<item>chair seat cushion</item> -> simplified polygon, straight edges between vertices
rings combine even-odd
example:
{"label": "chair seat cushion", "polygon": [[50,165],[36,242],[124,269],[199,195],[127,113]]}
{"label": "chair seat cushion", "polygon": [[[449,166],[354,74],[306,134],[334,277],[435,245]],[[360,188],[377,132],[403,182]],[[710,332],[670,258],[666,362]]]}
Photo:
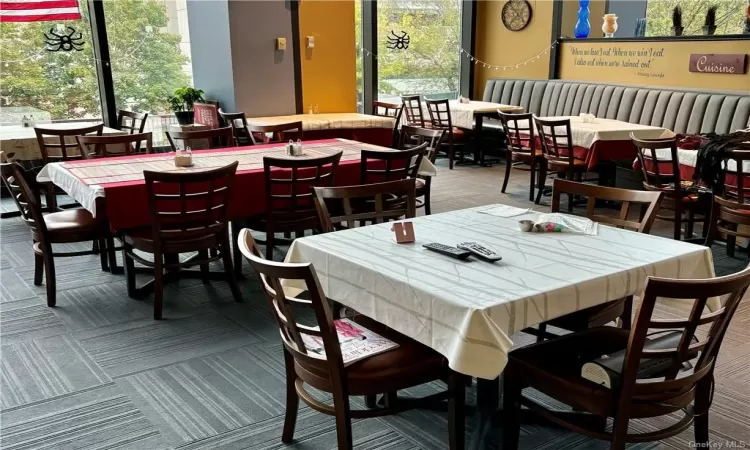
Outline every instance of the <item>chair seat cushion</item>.
{"label": "chair seat cushion", "polygon": [[[582,365],[604,355],[608,355],[627,348],[630,331],[612,327],[599,327],[562,336],[558,338],[520,348],[510,352],[506,373],[510,373],[527,387],[531,387],[548,395],[559,401],[579,410],[602,416],[614,417],[619,391],[601,386],[583,378],[581,374]],[[654,404],[642,398],[634,398],[631,411],[631,418],[654,417]],[[679,410],[682,406],[675,406],[664,403],[659,415]]]}
{"label": "chair seat cushion", "polygon": [[[395,349],[369,357],[354,363],[344,369],[347,378],[350,395],[362,395],[382,393],[403,389],[437,379],[442,375],[447,373],[448,368],[446,359],[435,351],[397,332],[362,315],[356,315],[353,320],[374,332],[399,344]],[[295,369],[298,376],[306,383],[318,389],[330,392],[331,387],[328,371],[323,368],[295,361]]]}
{"label": "chair seat cushion", "polygon": [[[44,216],[48,232],[48,237],[52,243],[57,243],[74,242],[82,240],[94,239],[102,236],[107,233],[106,223],[93,217],[90,212],[84,209],[72,209],[51,213]],[[36,236],[34,239],[39,240]]]}
{"label": "chair seat cushion", "polygon": [[[207,249],[216,248],[220,245],[219,238],[216,234],[206,234],[205,236],[195,237],[185,241],[173,239],[162,243],[163,248],[161,249],[163,253],[184,253]],[[153,237],[153,232],[151,228],[144,227],[128,231],[123,238],[126,244],[138,250],[148,253],[155,253],[156,247]]]}

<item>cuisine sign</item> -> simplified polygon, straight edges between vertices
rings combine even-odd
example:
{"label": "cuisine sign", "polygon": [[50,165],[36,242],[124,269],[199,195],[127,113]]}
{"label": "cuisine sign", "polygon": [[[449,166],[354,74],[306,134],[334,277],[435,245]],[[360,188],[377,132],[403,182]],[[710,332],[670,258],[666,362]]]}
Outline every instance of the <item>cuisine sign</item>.
{"label": "cuisine sign", "polygon": [[747,54],[690,54],[689,72],[705,73],[728,74],[746,74]]}

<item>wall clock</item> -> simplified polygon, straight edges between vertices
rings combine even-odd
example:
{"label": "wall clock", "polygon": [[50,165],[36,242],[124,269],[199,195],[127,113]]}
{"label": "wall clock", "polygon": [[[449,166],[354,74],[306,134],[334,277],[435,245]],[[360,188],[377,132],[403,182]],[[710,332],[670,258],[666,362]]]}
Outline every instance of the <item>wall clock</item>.
{"label": "wall clock", "polygon": [[532,8],[530,3],[526,0],[509,0],[504,6],[502,10],[502,20],[504,25],[508,30],[515,31],[521,31],[530,23],[532,16]]}

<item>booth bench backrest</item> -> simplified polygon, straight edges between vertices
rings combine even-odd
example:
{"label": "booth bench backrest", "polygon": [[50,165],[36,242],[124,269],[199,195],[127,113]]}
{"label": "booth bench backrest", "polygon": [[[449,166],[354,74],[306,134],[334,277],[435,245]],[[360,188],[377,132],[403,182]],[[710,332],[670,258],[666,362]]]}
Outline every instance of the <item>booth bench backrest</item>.
{"label": "booth bench backrest", "polygon": [[540,116],[576,116],[582,113],[589,113],[599,117],[667,128],[677,133],[688,133],[692,134],[714,132],[723,134],[750,127],[750,92],[710,91],[685,90],[643,86],[606,84],[587,82],[551,80],[488,79],[482,100],[524,107],[527,111]]}

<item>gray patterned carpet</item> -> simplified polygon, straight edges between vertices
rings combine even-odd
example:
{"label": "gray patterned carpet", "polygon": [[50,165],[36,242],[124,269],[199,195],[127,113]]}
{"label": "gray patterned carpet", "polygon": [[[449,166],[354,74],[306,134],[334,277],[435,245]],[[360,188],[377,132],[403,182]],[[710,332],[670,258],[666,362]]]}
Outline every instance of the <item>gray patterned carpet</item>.
{"label": "gray patterned carpet", "polygon": [[[46,307],[44,287],[33,286],[33,258],[28,227],[18,219],[0,220],[0,287],[1,391],[1,448],[7,450],[36,449],[260,449],[285,448],[280,439],[283,417],[283,364],[277,330],[247,266],[242,287],[245,304],[234,304],[227,286],[219,281],[207,286],[198,281],[184,281],[166,286],[164,321],[152,321],[152,300],[138,301],[127,297],[123,277],[101,272],[96,256],[58,259],[58,307]],[[387,418],[355,421],[353,428],[357,449],[447,449],[447,418],[443,412],[418,410]],[[609,445],[551,427],[526,426],[520,442],[523,449],[605,449]],[[332,418],[303,407],[297,424],[295,449],[335,449],[335,426]],[[688,434],[676,440],[633,447],[641,449],[669,447],[685,448]],[[736,434],[726,429],[722,437],[743,439],[748,421],[739,420]],[[427,392],[440,386],[423,386],[416,391]],[[7,200],[0,204],[2,210],[12,209]],[[747,404],[738,406],[747,417]],[[500,438],[499,426],[493,438]],[[473,391],[467,401],[474,403]],[[472,418],[466,425],[470,433]]]}

